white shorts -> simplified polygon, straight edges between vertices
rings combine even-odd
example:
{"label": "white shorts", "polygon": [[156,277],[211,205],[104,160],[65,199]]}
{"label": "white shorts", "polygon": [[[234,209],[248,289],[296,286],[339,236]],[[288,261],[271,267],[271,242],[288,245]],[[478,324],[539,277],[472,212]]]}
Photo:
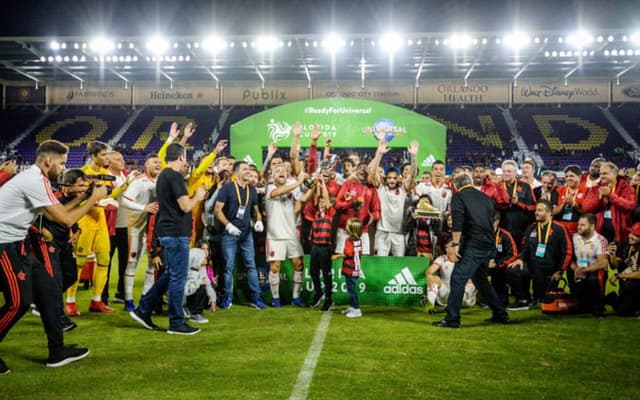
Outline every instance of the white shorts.
{"label": "white shorts", "polygon": [[266,257],[267,261],[283,261],[287,259],[302,257],[304,253],[300,241],[296,239],[290,240],[282,240],[266,239]]}
{"label": "white shorts", "polygon": [[[344,246],[346,241],[348,237],[347,231],[341,228],[338,228],[336,237],[336,241],[335,254],[342,254],[344,251]],[[369,233],[364,231],[361,238],[362,244],[362,255],[370,255],[370,246]]]}
{"label": "white shorts", "polygon": [[[449,285],[443,283],[441,286],[433,285],[428,286],[428,296],[429,300],[433,305],[437,304],[444,307],[447,305],[450,293],[450,289]],[[470,280],[466,283],[463,298],[463,306],[468,307],[474,306],[476,303],[477,290],[472,282]]]}
{"label": "white shorts", "polygon": [[375,237],[375,251],[377,256],[405,256],[405,234],[382,231],[377,230]]}

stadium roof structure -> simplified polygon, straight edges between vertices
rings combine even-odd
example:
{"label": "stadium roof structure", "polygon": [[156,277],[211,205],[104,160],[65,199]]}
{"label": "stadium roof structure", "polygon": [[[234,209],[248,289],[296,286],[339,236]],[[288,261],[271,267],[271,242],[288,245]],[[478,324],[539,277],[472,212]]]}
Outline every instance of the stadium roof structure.
{"label": "stadium roof structure", "polygon": [[12,82],[30,80],[40,84],[55,81],[95,82],[100,81],[122,81],[125,85],[140,81],[166,81],[171,82],[213,80],[217,82],[230,81],[295,81],[340,80],[401,80],[439,79],[444,80],[505,79],[514,80],[539,77],[565,79],[592,77],[615,79],[640,78],[640,32],[604,30],[591,32],[538,31],[525,33],[473,32],[455,34],[444,32],[376,35],[360,34],[326,37],[319,35],[283,35],[271,37],[243,36],[227,36],[223,38],[186,36],[162,38],[132,37],[102,38],[72,37],[0,37],[0,80]]}

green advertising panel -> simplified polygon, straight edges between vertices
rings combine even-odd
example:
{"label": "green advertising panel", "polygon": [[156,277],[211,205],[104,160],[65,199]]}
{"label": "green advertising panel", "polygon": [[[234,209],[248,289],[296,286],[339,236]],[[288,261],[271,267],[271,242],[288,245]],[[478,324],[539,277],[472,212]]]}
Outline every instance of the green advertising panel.
{"label": "green advertising panel", "polygon": [[446,140],[446,127],[439,123],[425,116],[403,108],[379,102],[344,98],[325,98],[290,103],[255,114],[231,126],[230,142],[232,155],[242,159],[249,157],[260,169],[262,165],[262,150],[273,141],[281,147],[289,147],[292,139],[292,128],[297,121],[301,122],[303,129],[300,144],[302,148],[309,147],[312,128],[314,124],[318,124],[323,135],[317,146],[322,147],[324,139],[331,138],[333,148],[375,148],[377,144],[376,135],[384,132],[390,148],[406,148],[412,140],[417,140],[420,145],[417,161],[419,168],[430,167],[434,160],[445,160]]}
{"label": "green advertising panel", "polygon": [[[426,278],[425,273],[428,267],[428,262],[426,258],[418,257],[396,257],[362,256],[362,268],[366,277],[359,278],[356,284],[360,302],[364,305],[397,306],[419,306],[422,295],[426,295]],[[349,301],[345,279],[341,272],[341,259],[333,264],[333,302],[338,305],[348,305]],[[292,297],[293,269],[291,263],[287,261],[282,263],[281,271],[280,294],[283,305],[289,304]],[[248,299],[248,286],[244,269],[241,265],[237,265],[235,300],[242,302]],[[269,266],[265,263],[258,261],[258,272],[263,298],[266,304],[270,304],[272,299],[268,280]],[[312,281],[309,272],[309,255],[304,257],[303,293],[302,297],[309,302],[313,296],[314,290]]]}

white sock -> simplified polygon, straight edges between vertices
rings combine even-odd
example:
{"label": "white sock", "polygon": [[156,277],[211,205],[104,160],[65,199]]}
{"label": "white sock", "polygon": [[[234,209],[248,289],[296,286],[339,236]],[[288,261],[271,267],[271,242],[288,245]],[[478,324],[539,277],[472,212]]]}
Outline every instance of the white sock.
{"label": "white sock", "polygon": [[92,295],[91,300],[94,302],[101,302],[102,300],[101,296],[99,295]]}
{"label": "white sock", "polygon": [[427,294],[427,298],[429,302],[431,305],[435,305],[438,290],[438,286],[436,285],[430,285],[428,288]]}
{"label": "white sock", "polygon": [[279,291],[280,277],[279,273],[274,273],[270,271],[269,274],[269,282],[273,300],[274,299],[279,299]]}
{"label": "white sock", "polygon": [[69,297],[69,295],[66,299],[66,303],[74,303],[76,302],[76,298],[74,297]]}
{"label": "white sock", "polygon": [[295,299],[300,297],[300,294],[303,280],[302,277],[303,272],[301,271],[294,271],[293,278],[293,298]]}
{"label": "white sock", "polygon": [[[153,266],[149,266],[146,271],[145,274],[142,295],[146,294],[148,290],[152,287],[155,282],[155,270]],[[166,270],[165,273],[169,273]]]}
{"label": "white sock", "polygon": [[133,290],[135,277],[135,273],[137,262],[129,262],[125,270],[124,283],[124,300],[133,300]]}

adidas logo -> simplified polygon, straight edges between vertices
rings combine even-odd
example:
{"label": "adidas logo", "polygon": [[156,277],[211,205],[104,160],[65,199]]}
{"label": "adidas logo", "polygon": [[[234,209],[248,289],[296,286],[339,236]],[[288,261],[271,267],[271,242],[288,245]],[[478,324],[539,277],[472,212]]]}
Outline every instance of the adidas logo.
{"label": "adidas logo", "polygon": [[405,267],[392,279],[388,281],[387,285],[384,288],[384,294],[417,294],[421,295],[424,293],[424,289],[418,285],[416,281],[412,275],[408,267]]}

